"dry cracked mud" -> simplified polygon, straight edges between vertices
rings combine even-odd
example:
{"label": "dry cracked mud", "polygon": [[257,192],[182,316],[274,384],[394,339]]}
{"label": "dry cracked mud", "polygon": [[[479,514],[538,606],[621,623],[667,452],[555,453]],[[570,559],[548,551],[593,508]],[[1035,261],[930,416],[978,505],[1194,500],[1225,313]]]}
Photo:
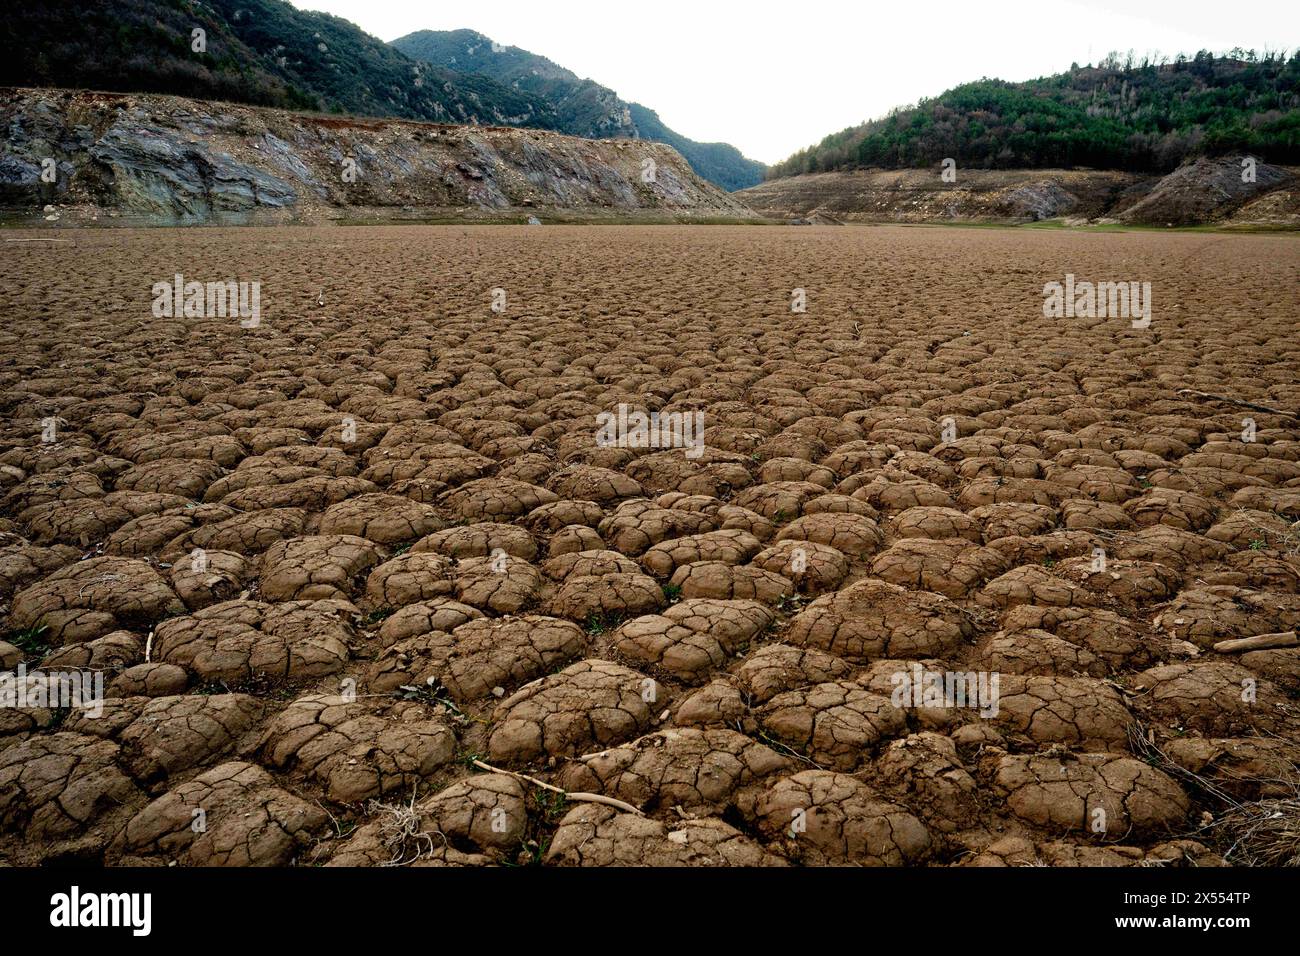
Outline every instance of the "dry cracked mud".
{"label": "dry cracked mud", "polygon": [[[7,244],[0,265],[0,654],[7,703],[0,711],[0,864],[391,865],[1217,865],[1241,861],[1218,821],[1230,804],[1296,795],[1300,774],[1300,647],[1215,649],[1223,641],[1295,632],[1300,620],[1300,293],[1294,239],[1280,236],[915,229],[407,227],[61,231],[72,242]],[[1154,320],[1043,318],[1042,286],[1066,275],[1151,281]],[[260,281],[262,317],[154,317],[151,287],[181,271],[192,279]],[[620,413],[699,424],[700,447],[599,439],[597,416]],[[104,691],[91,702],[34,696],[74,672]],[[807,311],[792,311],[791,289],[806,290]]]}

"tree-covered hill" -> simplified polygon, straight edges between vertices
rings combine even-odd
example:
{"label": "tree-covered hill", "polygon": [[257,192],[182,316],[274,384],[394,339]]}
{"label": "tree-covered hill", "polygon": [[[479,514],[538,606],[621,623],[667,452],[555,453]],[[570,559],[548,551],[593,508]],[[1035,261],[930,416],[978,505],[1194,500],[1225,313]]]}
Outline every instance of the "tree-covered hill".
{"label": "tree-covered hill", "polygon": [[[374,116],[391,116],[430,121],[558,128],[554,111],[545,99],[480,76],[458,73],[413,60],[342,18],[300,10],[280,0],[154,0],[48,0],[10,5],[0,23],[0,85],[73,87],[130,92],[157,92],[199,98]],[[193,30],[204,30],[202,49],[195,50]]]}
{"label": "tree-covered hill", "polygon": [[1235,50],[1223,57],[1206,51],[1160,63],[1112,54],[1098,66],[1073,67],[1066,73],[1021,83],[989,79],[964,84],[919,104],[832,135],[769,169],[768,178],[861,167],[905,168],[934,165],[951,156],[960,166],[982,168],[1051,168],[1080,166],[1146,172],[1168,172],[1193,156],[1245,151],[1275,163],[1300,163],[1300,56]]}

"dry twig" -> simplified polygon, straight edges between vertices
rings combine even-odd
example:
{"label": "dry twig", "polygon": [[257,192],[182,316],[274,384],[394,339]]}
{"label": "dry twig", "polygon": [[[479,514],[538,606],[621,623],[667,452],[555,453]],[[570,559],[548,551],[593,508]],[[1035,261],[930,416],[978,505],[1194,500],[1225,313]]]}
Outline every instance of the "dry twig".
{"label": "dry twig", "polygon": [[642,816],[645,816],[642,810],[628,803],[602,795],[567,791],[526,775],[492,766],[475,759],[473,765],[487,772],[510,776],[549,791],[561,794],[571,801],[601,804]]}

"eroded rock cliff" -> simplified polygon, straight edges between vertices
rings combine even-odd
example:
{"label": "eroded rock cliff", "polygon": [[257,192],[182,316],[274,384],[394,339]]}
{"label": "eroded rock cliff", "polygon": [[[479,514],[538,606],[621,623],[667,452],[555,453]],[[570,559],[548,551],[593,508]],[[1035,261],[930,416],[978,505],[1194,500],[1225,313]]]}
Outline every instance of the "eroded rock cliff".
{"label": "eroded rock cliff", "polygon": [[507,219],[532,214],[564,218],[693,219],[752,219],[751,210],[696,174],[671,146],[643,141],[598,141],[527,129],[443,125],[400,120],[347,118],[162,96],[50,90],[7,89],[0,93],[0,204],[11,218],[60,217],[138,223],[228,223],[452,216],[469,219]]}

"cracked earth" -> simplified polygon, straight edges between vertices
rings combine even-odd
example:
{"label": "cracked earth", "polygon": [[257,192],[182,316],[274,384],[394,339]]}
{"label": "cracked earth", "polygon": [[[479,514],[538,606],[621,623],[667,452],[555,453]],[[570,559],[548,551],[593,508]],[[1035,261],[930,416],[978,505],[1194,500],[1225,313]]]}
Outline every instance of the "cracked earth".
{"label": "cracked earth", "polygon": [[[0,261],[0,663],[5,671],[98,673],[101,705],[0,708],[0,862],[174,865],[742,865],[1215,865],[1234,860],[1211,824],[1226,804],[1293,793],[1300,773],[1300,646],[1216,650],[1219,642],[1295,631],[1300,615],[1300,289],[1294,240],[1271,236],[970,230],[415,226],[384,228],[60,232],[75,243],[7,245]],[[1042,318],[1042,287],[1066,274],[1152,282],[1153,321]],[[174,275],[262,282],[263,320],[153,318],[150,288]],[[596,416],[619,409],[703,413],[703,452],[598,443]],[[901,674],[996,675],[996,705],[896,693]],[[807,290],[807,313],[790,311],[793,288]]]}

